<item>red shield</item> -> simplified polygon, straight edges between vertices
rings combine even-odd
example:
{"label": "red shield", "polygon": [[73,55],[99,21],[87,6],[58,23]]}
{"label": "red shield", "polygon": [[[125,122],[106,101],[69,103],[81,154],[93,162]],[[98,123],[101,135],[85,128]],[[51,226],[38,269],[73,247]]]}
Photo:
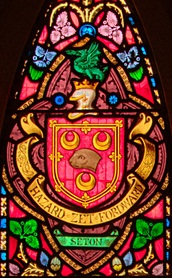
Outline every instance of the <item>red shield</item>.
{"label": "red shield", "polygon": [[124,171],[124,118],[94,118],[88,117],[72,123],[64,118],[48,118],[47,147],[47,169],[51,186],[53,186],[57,193],[66,201],[87,209],[97,206],[114,195],[120,186]]}

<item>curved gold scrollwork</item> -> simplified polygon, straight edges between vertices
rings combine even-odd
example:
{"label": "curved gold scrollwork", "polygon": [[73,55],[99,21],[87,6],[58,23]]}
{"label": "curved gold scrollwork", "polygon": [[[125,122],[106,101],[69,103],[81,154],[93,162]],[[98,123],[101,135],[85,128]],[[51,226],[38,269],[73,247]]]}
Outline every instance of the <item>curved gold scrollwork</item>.
{"label": "curved gold scrollwork", "polygon": [[142,196],[145,190],[145,185],[135,176],[131,174],[127,179],[129,181],[130,187],[128,193],[119,201],[109,208],[104,209],[100,211],[88,212],[87,214],[84,212],[78,212],[64,207],[55,202],[49,198],[46,194],[42,185],[44,177],[40,175],[35,178],[27,188],[28,193],[36,204],[47,213],[55,218],[68,223],[77,225],[82,226],[92,226],[109,222],[115,219],[117,219],[123,215],[128,212],[128,210],[136,204]]}
{"label": "curved gold scrollwork", "polygon": [[30,179],[34,177],[37,173],[37,172],[32,166],[29,159],[29,150],[31,145],[37,142],[38,142],[38,138],[34,137],[31,137],[26,140],[22,142],[17,145],[16,157],[16,161],[18,168],[18,169],[23,177],[26,181],[30,181]]}
{"label": "curved gold scrollwork", "polygon": [[31,163],[29,158],[30,150],[31,146],[39,141],[39,137],[43,138],[44,136],[42,131],[39,126],[36,125],[34,118],[34,114],[29,112],[26,116],[22,116],[20,120],[21,126],[24,132],[30,136],[29,138],[19,143],[18,143],[16,151],[16,163],[19,171],[22,176],[27,182],[31,180],[37,173],[37,172],[33,167]]}
{"label": "curved gold scrollwork", "polygon": [[98,132],[94,135],[93,140],[93,144],[96,149],[99,150],[103,151],[109,149],[112,139],[111,141],[111,136],[106,132],[103,133],[106,135],[106,140],[104,141],[100,141],[98,138],[98,137],[100,133],[101,132]]}
{"label": "curved gold scrollwork", "polygon": [[136,125],[132,130],[129,135],[129,139],[131,139],[135,136],[139,134],[147,134],[151,127],[152,127],[153,121],[151,116],[147,116],[143,113],[142,112],[139,116],[139,121]]}
{"label": "curved gold scrollwork", "polygon": [[50,18],[50,25],[49,23],[50,27],[51,27],[53,23],[53,20],[55,15],[58,10],[66,8],[68,5],[68,3],[66,2],[64,3],[62,3],[56,6],[52,11]]}
{"label": "curved gold scrollwork", "polygon": [[91,174],[89,174],[90,179],[88,180],[90,181],[84,182],[82,179],[83,173],[81,173],[77,176],[76,181],[77,188],[83,191],[88,191],[93,189],[95,185],[96,181],[94,176]]}
{"label": "curved gold scrollwork", "polygon": [[34,114],[32,113],[30,113],[26,116],[22,117],[20,122],[21,122],[22,129],[29,135],[35,134],[34,133],[38,135],[42,138],[44,137],[42,130],[36,125],[34,119]]}
{"label": "curved gold scrollwork", "polygon": [[67,150],[72,150],[77,148],[80,142],[80,140],[79,136],[76,132],[72,131],[74,137],[72,141],[68,141],[66,138],[66,136],[68,132],[69,131],[67,131],[63,133],[60,139],[60,142],[63,148]]}
{"label": "curved gold scrollwork", "polygon": [[134,137],[134,142],[138,144],[143,146],[144,150],[142,160],[140,164],[136,170],[135,171],[141,178],[145,180],[148,178],[152,171],[154,167],[156,159],[156,153],[155,146],[153,143],[146,139],[141,136],[142,135],[146,135],[150,130],[153,124],[153,120],[151,116],[147,116],[143,113],[142,112],[139,116],[139,120],[138,122],[131,131],[129,135],[129,139],[133,139]]}
{"label": "curved gold scrollwork", "polygon": [[142,160],[139,166],[135,171],[140,176],[145,180],[148,178],[152,171],[155,164],[156,158],[155,145],[150,142],[147,140],[141,137],[138,137],[133,141],[143,146],[144,147],[144,151]]}

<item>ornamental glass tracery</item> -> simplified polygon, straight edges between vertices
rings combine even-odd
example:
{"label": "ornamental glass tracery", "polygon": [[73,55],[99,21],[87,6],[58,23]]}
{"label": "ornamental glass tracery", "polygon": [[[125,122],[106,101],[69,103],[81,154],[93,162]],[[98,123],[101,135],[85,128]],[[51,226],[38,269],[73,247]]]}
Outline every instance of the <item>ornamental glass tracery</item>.
{"label": "ornamental glass tracery", "polygon": [[170,164],[168,152],[169,138],[168,121],[160,82],[147,41],[131,1],[117,0],[111,1],[87,0],[59,1],[45,1],[45,2],[20,64],[11,93],[4,124],[1,167],[2,171],[1,192],[1,276],[35,276],[80,277],[109,276],[139,277],[170,276],[170,199],[168,186],[170,178]]}

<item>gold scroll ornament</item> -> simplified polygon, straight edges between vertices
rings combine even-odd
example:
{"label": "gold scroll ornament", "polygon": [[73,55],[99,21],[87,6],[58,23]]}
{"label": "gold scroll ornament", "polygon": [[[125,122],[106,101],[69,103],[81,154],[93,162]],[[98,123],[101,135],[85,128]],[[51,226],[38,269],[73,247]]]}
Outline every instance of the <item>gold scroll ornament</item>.
{"label": "gold scroll ornament", "polygon": [[[29,159],[29,152],[31,145],[32,145],[40,140],[37,138],[39,137],[43,138],[43,133],[41,129],[35,124],[34,117],[33,113],[30,113],[26,116],[22,117],[20,122],[22,127],[23,131],[29,135],[33,135],[32,136],[18,144],[17,146],[16,157],[16,162],[19,170],[24,179],[28,182],[32,178],[37,174],[37,173],[32,166]],[[34,135],[35,133],[35,137]]]}
{"label": "gold scroll ornament", "polygon": [[16,160],[18,168],[18,169],[20,173],[27,182],[33,177],[37,174],[37,173],[32,166],[29,160],[29,151],[30,147],[32,144],[37,142],[39,140],[35,137],[31,137],[26,140],[18,144],[16,154]]}
{"label": "gold scroll ornament", "polygon": [[152,117],[148,116],[147,116],[143,113],[142,112],[139,116],[139,120],[138,122],[131,131],[129,135],[129,139],[133,139],[134,142],[142,146],[144,150],[143,155],[142,161],[141,162],[137,169],[134,171],[144,180],[146,180],[148,178],[152,171],[155,164],[156,154],[155,150],[156,152],[155,146],[153,143],[146,139],[142,137],[142,135],[146,135],[150,130],[153,124],[153,122]]}
{"label": "gold scroll ornament", "polygon": [[138,134],[144,135],[148,133],[151,128],[153,124],[153,121],[151,116],[147,116],[143,113],[142,112],[139,116],[139,119],[137,123],[131,131],[129,135],[129,139],[133,139],[134,137],[140,135]]}
{"label": "gold scroll ornament", "polygon": [[135,142],[142,145],[144,147],[144,151],[143,158],[139,166],[135,171],[142,179],[146,180],[149,176],[150,175],[155,164],[155,157],[156,159],[155,152],[155,145],[148,141],[148,140],[141,138],[143,137],[139,137],[133,142]]}
{"label": "gold scroll ornament", "polygon": [[130,185],[130,188],[128,192],[120,201],[110,208],[103,210],[89,213],[85,212],[78,212],[64,207],[53,201],[47,196],[42,188],[46,178],[41,175],[37,176],[33,182],[29,185],[27,190],[29,194],[37,205],[48,214],[62,221],[72,224],[84,226],[94,226],[94,225],[106,223],[110,221],[115,220],[126,213],[132,206],[136,204],[143,194],[145,190],[145,187],[134,174],[130,174],[127,179]]}
{"label": "gold scroll ornament", "polygon": [[43,134],[42,130],[37,126],[34,119],[34,114],[32,113],[30,113],[26,116],[22,117],[20,122],[23,130],[29,135],[33,135],[34,134],[38,135],[42,138],[44,137]]}

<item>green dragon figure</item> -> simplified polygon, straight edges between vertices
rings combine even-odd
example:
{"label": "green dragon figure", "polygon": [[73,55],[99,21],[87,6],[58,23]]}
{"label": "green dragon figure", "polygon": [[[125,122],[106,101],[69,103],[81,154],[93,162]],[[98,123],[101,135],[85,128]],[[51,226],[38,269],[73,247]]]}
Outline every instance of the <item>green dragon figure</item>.
{"label": "green dragon figure", "polygon": [[99,44],[95,42],[92,42],[90,46],[86,49],[78,50],[66,50],[66,53],[69,55],[77,56],[76,57],[74,61],[74,68],[77,72],[82,74],[92,80],[95,79],[101,81],[103,81],[105,77],[105,73],[108,69],[108,66],[104,66],[103,62],[101,60],[101,56],[100,58],[101,53],[99,50]]}

